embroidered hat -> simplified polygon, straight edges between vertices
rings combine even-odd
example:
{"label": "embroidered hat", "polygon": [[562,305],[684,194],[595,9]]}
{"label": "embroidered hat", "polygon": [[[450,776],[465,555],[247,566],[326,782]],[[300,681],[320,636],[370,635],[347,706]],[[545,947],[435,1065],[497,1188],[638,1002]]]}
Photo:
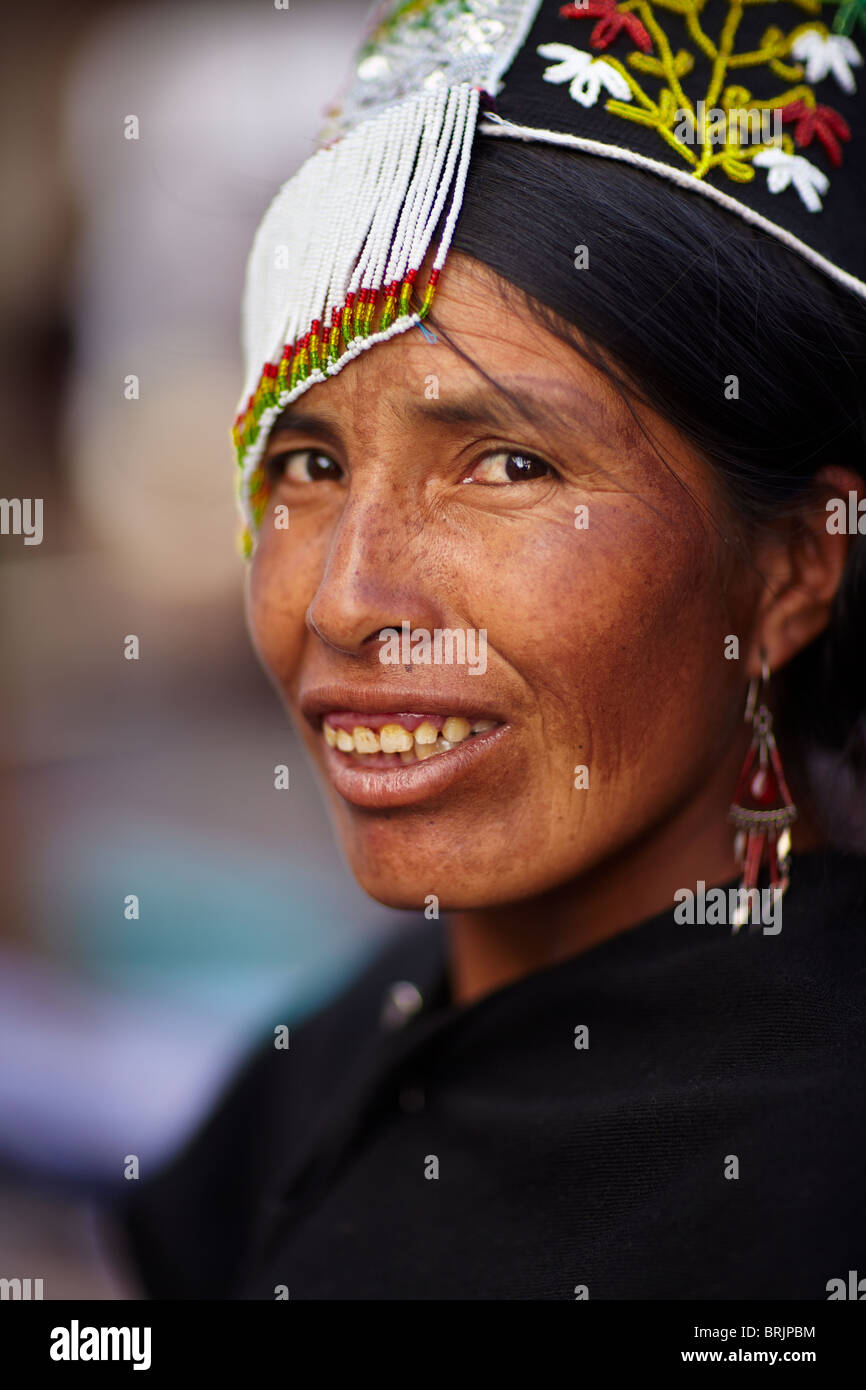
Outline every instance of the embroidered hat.
{"label": "embroidered hat", "polygon": [[[392,0],[375,6],[354,67],[323,132],[322,145],[280,190],[259,226],[248,261],[243,312],[245,381],[233,432],[247,554],[267,502],[267,481],[261,462],[270,429],[282,410],[305,390],[339,371],[362,351],[420,323],[428,312],[455,227],[475,135],[550,143],[629,163],[712,200],[777,238],[853,293],[866,298],[866,142],[863,59],[852,35],[866,32],[865,0],[580,0]],[[432,246],[432,265],[422,285],[421,269]]]}

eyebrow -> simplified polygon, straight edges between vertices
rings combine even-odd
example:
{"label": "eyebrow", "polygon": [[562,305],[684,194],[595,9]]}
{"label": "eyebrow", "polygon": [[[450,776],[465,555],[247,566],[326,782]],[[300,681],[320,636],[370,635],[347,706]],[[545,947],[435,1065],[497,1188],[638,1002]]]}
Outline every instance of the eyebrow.
{"label": "eyebrow", "polygon": [[292,431],[297,433],[312,434],[322,438],[331,445],[338,446],[342,444],[342,434],[338,427],[325,416],[310,412],[298,411],[292,406],[288,406],[273,424],[270,433],[272,437],[283,431]]}
{"label": "eyebrow", "polygon": [[[393,405],[393,413],[406,425],[478,425],[501,428],[503,420],[542,423],[557,415],[556,405],[565,406],[571,416],[571,421],[558,420],[561,427],[571,423],[607,442],[622,430],[622,424],[598,398],[590,395],[578,385],[553,382],[546,378],[518,376],[497,383],[501,390],[483,388],[451,393],[442,398],[418,399]],[[272,429],[272,435],[284,430],[314,434],[335,445],[341,443],[341,430],[329,416],[301,410],[291,405],[278,417]]]}

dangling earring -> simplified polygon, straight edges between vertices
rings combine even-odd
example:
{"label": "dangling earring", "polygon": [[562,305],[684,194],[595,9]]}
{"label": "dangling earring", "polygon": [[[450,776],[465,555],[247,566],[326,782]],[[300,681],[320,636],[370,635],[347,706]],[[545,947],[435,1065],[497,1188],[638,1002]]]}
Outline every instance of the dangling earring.
{"label": "dangling earring", "polygon": [[735,857],[742,874],[738,906],[734,917],[732,930],[735,934],[749,918],[749,899],[743,891],[757,888],[760,871],[767,850],[771,889],[784,893],[789,883],[791,840],[790,826],[798,814],[788,789],[772,730],[772,715],[764,700],[770,676],[766,655],[762,652],[762,670],[760,680],[762,700],[758,702],[759,678],[750,681],[744,718],[753,725],[753,738],[737,783],[728,819],[736,826],[734,846]]}

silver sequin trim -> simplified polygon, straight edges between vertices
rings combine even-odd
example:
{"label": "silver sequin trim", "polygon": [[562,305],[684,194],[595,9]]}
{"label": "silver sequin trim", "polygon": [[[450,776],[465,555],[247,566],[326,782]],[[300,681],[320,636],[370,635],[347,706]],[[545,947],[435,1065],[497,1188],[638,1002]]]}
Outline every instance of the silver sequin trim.
{"label": "silver sequin trim", "polygon": [[466,83],[480,86],[495,95],[501,76],[513,60],[539,7],[539,0],[407,0],[386,0],[374,13],[367,40],[363,43],[347,83],[330,113],[323,141],[333,140],[383,108],[419,90]]}

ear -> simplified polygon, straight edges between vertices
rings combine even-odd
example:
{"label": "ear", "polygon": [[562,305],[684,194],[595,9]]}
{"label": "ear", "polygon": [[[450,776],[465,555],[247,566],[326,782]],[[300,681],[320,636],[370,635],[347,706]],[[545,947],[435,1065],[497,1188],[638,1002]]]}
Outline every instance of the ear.
{"label": "ear", "polygon": [[847,521],[843,529],[835,524],[835,516],[849,517],[849,493],[855,493],[854,516],[866,490],[863,479],[848,469],[833,466],[821,470],[816,476],[816,493],[797,518],[785,523],[772,540],[760,542],[754,558],[764,580],[747,652],[747,673],[750,678],[760,674],[762,647],[771,671],[779,670],[823,631],[828,624],[833,602],[840,584],[851,541]]}

